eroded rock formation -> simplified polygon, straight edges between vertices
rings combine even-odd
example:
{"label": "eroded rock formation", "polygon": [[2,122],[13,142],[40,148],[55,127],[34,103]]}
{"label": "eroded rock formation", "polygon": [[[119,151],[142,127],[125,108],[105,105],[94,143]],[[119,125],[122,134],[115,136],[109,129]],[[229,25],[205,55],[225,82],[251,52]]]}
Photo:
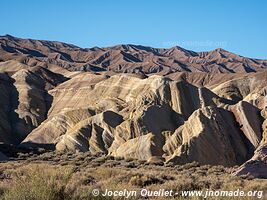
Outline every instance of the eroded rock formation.
{"label": "eroded rock formation", "polygon": [[237,175],[249,175],[253,177],[260,178],[267,178],[267,118],[266,113],[267,115],[267,111],[266,107],[261,111],[262,115],[265,119],[262,125],[263,133],[262,141],[254,153],[253,157],[242,165],[239,168],[235,173]]}
{"label": "eroded rock formation", "polygon": [[116,157],[135,158],[149,161],[156,160],[178,164],[183,164],[194,161],[204,164],[231,166],[242,165],[236,174],[249,174],[259,177],[266,177],[266,119],[264,122],[266,101],[267,64],[266,60],[260,60],[245,58],[221,49],[199,53],[176,47],[168,49],[159,49],[134,45],[121,45],[108,48],[100,48],[82,49],[73,45],[55,42],[19,39],[11,36],[0,37],[0,142],[8,144],[19,144],[24,148],[42,148],[60,151],[102,153],[112,155]]}

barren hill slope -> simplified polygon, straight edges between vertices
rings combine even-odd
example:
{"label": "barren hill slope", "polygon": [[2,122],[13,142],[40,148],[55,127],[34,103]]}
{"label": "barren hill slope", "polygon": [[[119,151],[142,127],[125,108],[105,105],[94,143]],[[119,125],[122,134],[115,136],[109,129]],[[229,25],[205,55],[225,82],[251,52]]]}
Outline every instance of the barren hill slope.
{"label": "barren hill slope", "polygon": [[162,75],[171,74],[177,72],[207,72],[220,73],[253,72],[260,71],[267,67],[267,60],[252,59],[243,57],[219,48],[209,52],[194,52],[176,46],[168,49],[147,47],[139,45],[119,45],[111,47],[103,48],[96,47],[83,49],[76,46],[58,42],[17,38],[9,35],[0,37],[0,60],[5,61],[13,59],[20,61],[31,66],[39,65],[46,66],[53,64],[60,66],[72,71],[77,70],[98,72],[103,71],[128,72],[136,72],[147,74],[158,74]]}
{"label": "barren hill slope", "polygon": [[237,174],[250,173],[259,177],[266,177],[264,170],[259,174],[255,174],[254,160],[261,166],[266,166],[266,121],[260,113],[266,110],[267,61],[246,58],[221,49],[198,53],[178,47],[167,49],[154,48],[137,45],[119,45],[107,48],[97,48],[83,49],[76,46],[63,43],[39,40],[22,39],[7,35],[0,38],[0,142],[6,144],[14,144],[24,148],[41,148],[59,151],[82,152],[109,154],[117,157],[134,158],[143,160],[177,164],[183,164],[196,161],[202,164],[222,165],[227,166],[242,165]]}

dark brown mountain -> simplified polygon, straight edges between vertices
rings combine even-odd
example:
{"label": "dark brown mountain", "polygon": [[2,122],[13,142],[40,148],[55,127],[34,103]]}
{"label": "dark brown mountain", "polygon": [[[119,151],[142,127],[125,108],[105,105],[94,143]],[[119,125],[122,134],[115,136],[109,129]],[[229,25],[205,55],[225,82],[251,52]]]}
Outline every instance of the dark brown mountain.
{"label": "dark brown mountain", "polygon": [[53,64],[62,67],[71,71],[91,71],[96,72],[103,71],[126,72],[131,72],[149,74],[169,75],[178,72],[205,72],[222,73],[253,72],[260,71],[267,68],[267,60],[252,59],[243,57],[219,48],[209,52],[195,52],[184,49],[180,47],[173,47],[168,49],[147,47],[139,45],[121,45],[105,48],[96,47],[83,49],[73,45],[66,44],[66,43],[27,39],[22,39],[8,35],[0,37],[0,61],[17,60],[25,64],[32,66],[38,65],[48,67]]}

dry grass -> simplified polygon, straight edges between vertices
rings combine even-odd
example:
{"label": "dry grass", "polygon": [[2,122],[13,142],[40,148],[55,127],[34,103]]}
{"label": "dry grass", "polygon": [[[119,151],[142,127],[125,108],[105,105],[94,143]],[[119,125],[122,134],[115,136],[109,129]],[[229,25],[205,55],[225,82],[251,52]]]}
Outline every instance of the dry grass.
{"label": "dry grass", "polygon": [[69,199],[64,192],[65,187],[73,172],[72,168],[63,168],[59,170],[54,166],[46,164],[29,164],[25,166],[16,166],[14,169],[9,166],[5,166],[6,169],[2,172],[6,177],[1,183],[2,194],[1,199],[5,200],[24,199],[39,199],[46,200]]}
{"label": "dry grass", "polygon": [[[180,191],[183,190],[204,190],[208,189],[215,190],[234,190],[239,188],[243,190],[262,190],[267,192],[267,181],[252,179],[249,177],[235,177],[230,174],[231,169],[227,169],[221,166],[201,166],[196,163],[191,163],[180,166],[167,165],[163,166],[156,164],[130,159],[115,158],[110,156],[101,156],[99,157],[88,154],[70,154],[54,153],[50,152],[39,155],[20,155],[20,160],[0,164],[0,199],[5,200],[59,200],[64,199],[68,200],[107,199],[113,198],[96,197],[92,196],[92,189],[98,189],[103,192],[105,189],[114,190],[121,190],[125,189],[138,191],[142,188],[146,188],[150,190],[156,190],[164,188],[170,190]],[[241,197],[236,199],[246,200],[250,198]],[[228,199],[226,198],[208,198],[211,199]],[[132,199],[142,199],[138,196]],[[174,199],[183,199],[178,196]],[[190,198],[194,200],[198,198]]]}

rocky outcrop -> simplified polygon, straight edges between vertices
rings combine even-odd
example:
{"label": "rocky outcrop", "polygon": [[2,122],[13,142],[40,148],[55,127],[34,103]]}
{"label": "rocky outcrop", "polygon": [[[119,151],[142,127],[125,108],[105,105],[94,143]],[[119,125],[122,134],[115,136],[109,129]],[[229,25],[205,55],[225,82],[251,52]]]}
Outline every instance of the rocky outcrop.
{"label": "rocky outcrop", "polygon": [[88,118],[94,115],[95,113],[94,111],[88,108],[89,109],[80,109],[65,111],[66,112],[63,111],[57,115],[56,116],[52,116],[45,120],[40,126],[35,129],[26,137],[21,145],[25,147],[46,146],[54,149],[54,144],[56,144],[60,136],[64,135],[67,131],[73,127],[78,123],[83,120]]}
{"label": "rocky outcrop", "polygon": [[254,150],[258,147],[260,142],[262,138],[262,130],[261,125],[262,127],[263,120],[260,114],[260,110],[256,107],[244,101],[240,101],[239,103],[234,106],[232,106],[231,110],[233,113],[238,124],[244,135],[248,140],[249,144],[251,153],[253,154]]}
{"label": "rocky outcrop", "polygon": [[246,101],[253,105],[254,105],[260,109],[263,109],[266,104],[267,106],[267,87],[263,87],[261,88],[256,90],[247,95],[244,99],[244,101]]}
{"label": "rocky outcrop", "polygon": [[[49,91],[49,93],[53,98],[53,103],[48,113],[48,118],[23,141],[22,145],[39,144],[48,144],[53,145],[59,150],[70,150],[98,152],[99,151],[122,156],[123,151],[117,150],[121,145],[127,146],[126,142],[131,139],[138,140],[138,137],[151,133],[155,139],[157,149],[157,157],[163,154],[162,148],[165,142],[163,132],[168,131],[172,132],[178,127],[197,109],[207,105],[220,106],[226,106],[226,101],[205,88],[198,88],[186,82],[182,81],[178,82],[158,76],[152,76],[145,79],[134,76],[124,75],[115,75],[109,78],[101,75],[84,74],[78,75]],[[115,123],[112,128],[111,123],[104,120],[107,113],[113,113],[114,120],[116,121],[116,116],[120,116],[120,120]],[[154,156],[155,152],[150,154]],[[134,156],[133,152],[130,156]]]}
{"label": "rocky outcrop", "polygon": [[107,153],[107,150],[111,145],[114,139],[114,131],[115,127],[119,125],[123,121],[123,117],[111,111],[105,111],[105,112],[93,116],[79,122],[72,128],[66,132],[66,134],[62,136],[56,146],[56,149],[60,151],[65,150],[69,150],[74,151],[72,150],[83,152],[89,151],[92,153],[97,153],[101,152],[103,153]]}
{"label": "rocky outcrop", "polygon": [[7,143],[9,143],[14,139],[11,134],[12,128],[9,117],[10,115],[10,110],[11,104],[10,100],[11,96],[11,92],[13,88],[13,80],[5,73],[0,73],[0,99],[1,97],[0,106],[0,142]]}
{"label": "rocky outcrop", "polygon": [[[232,113],[226,110],[232,102],[219,97],[206,88],[198,88],[184,81],[175,81],[159,76],[153,76],[146,78],[127,75],[123,74],[106,77],[86,73],[78,75],[49,91],[54,100],[48,114],[48,118],[23,141],[22,145],[27,146],[46,144],[51,146],[60,151],[89,151],[96,154],[100,152],[122,157],[129,157],[148,160],[152,158],[156,158],[170,162],[183,163],[194,161],[207,164],[222,164],[228,166],[244,162],[248,157],[247,138],[239,128]],[[206,150],[200,150],[204,145]],[[214,147],[214,143],[219,144]],[[235,150],[235,146],[240,147]]]}
{"label": "rocky outcrop", "polygon": [[[149,161],[161,161],[182,164],[194,161],[204,164],[231,166],[245,163],[236,174],[251,173],[258,177],[265,176],[263,171],[266,161],[266,125],[259,113],[264,107],[266,103],[267,62],[263,60],[250,59],[219,49],[208,52],[195,52],[176,47],[165,49],[154,48],[137,45],[119,45],[107,48],[100,48],[82,49],[73,45],[57,42],[21,39],[10,36],[0,37],[0,142],[7,144],[19,144],[25,148],[42,148],[60,151],[102,153],[120,157],[142,159]],[[252,163],[257,163],[258,168]]]}
{"label": "rocky outcrop", "polygon": [[220,97],[205,87],[197,87],[184,80],[174,81],[170,79],[155,75],[148,77],[137,75],[120,74],[108,76],[99,74],[85,73],[76,74],[68,80],[44,68],[21,69],[14,73],[11,78],[8,74],[3,75],[4,87],[10,86],[17,90],[17,110],[14,109],[18,116],[17,120],[10,121],[9,126],[16,127],[12,130],[25,130],[20,133],[26,137],[20,145],[26,148],[40,148],[55,149],[59,151],[74,151],[110,154],[114,156],[151,160],[156,159],[179,164],[195,161],[204,164],[219,164],[227,166],[241,164],[251,157],[253,152],[258,146],[262,136],[261,131],[261,119],[258,114],[260,109],[247,102],[241,101],[234,106],[235,101]]}
{"label": "rocky outcrop", "polygon": [[266,106],[262,111],[262,115],[265,119],[265,120],[262,126],[263,132],[263,137],[261,142],[259,146],[254,153],[253,157],[238,168],[234,173],[236,175],[248,175],[252,177],[259,178],[267,178],[267,121],[266,110],[267,112]]}
{"label": "rocky outcrop", "polygon": [[224,98],[236,101],[236,102],[244,99],[247,97],[249,101],[249,98],[250,94],[258,92],[263,89],[266,85],[267,79],[267,73],[265,70],[264,72],[248,74],[239,75],[239,77],[225,82],[212,89],[213,92],[218,95]]}
{"label": "rocky outcrop", "polygon": [[0,141],[7,143],[12,143],[16,144],[22,141],[32,130],[40,125],[47,117],[47,113],[52,102],[52,97],[48,94],[48,90],[56,86],[66,80],[65,76],[53,73],[46,69],[41,67],[34,67],[29,69],[18,69],[12,73],[1,73],[1,87],[0,94],[1,98],[0,111],[1,124],[0,129]]}
{"label": "rocky outcrop", "polygon": [[173,163],[180,164],[196,161],[202,164],[218,164],[228,166],[242,163],[247,159],[248,153],[244,138],[242,138],[240,130],[236,126],[232,113],[226,110],[214,107],[205,107],[195,111],[184,124],[175,131],[173,135],[169,136],[164,147],[166,160]]}
{"label": "rocky outcrop", "polygon": [[239,167],[233,174],[238,176],[245,175],[256,178],[267,178],[267,145],[265,144],[263,145],[261,145],[255,152],[254,156],[249,160]]}
{"label": "rocky outcrop", "polygon": [[[137,111],[133,112],[130,118],[117,126],[114,134],[115,138],[114,141],[109,149],[110,153],[115,156],[127,157],[131,157],[139,159],[148,159],[154,156],[162,157],[163,153],[162,149],[165,142],[164,132],[172,132],[179,126],[183,123],[183,118],[175,112],[168,106],[154,106],[148,106],[143,112]],[[146,142],[142,141],[145,140]]]}

